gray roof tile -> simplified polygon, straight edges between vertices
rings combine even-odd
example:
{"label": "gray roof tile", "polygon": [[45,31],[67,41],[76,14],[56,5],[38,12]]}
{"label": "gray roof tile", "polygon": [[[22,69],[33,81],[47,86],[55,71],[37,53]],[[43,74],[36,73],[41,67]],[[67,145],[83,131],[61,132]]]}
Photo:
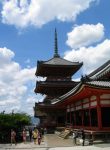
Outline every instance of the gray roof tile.
{"label": "gray roof tile", "polygon": [[110,60],[108,60],[108,61],[94,71],[88,75],[91,79],[98,79],[104,75],[108,73],[110,73]]}
{"label": "gray roof tile", "polygon": [[100,87],[98,86],[103,87],[110,87],[110,81],[92,81],[90,82],[86,82],[87,84],[96,86]]}
{"label": "gray roof tile", "polygon": [[76,62],[72,62],[59,57],[55,57],[47,61],[44,61],[43,64],[56,65],[72,65],[70,66],[77,65],[82,65],[82,63]]}

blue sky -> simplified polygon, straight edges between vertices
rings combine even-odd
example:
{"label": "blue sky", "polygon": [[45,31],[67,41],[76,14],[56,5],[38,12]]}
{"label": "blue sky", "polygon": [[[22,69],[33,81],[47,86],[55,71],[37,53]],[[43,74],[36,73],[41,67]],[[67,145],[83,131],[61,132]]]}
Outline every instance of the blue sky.
{"label": "blue sky", "polygon": [[36,101],[42,101],[42,96],[33,92],[35,87],[36,81],[40,79],[35,77],[35,72],[36,68],[37,60],[47,60],[53,57],[54,49],[54,30],[56,26],[58,35],[58,47],[60,56],[68,60],[72,61],[76,61],[83,62],[84,64],[81,70],[73,77],[76,81],[80,76],[78,75],[82,74],[84,75],[89,73],[101,65],[109,59],[110,59],[110,17],[109,13],[110,1],[108,0],[58,0],[54,1],[50,0],[0,0],[0,65],[0,112],[4,110],[7,112],[11,112],[13,110],[16,112],[25,112],[33,115],[33,107]]}

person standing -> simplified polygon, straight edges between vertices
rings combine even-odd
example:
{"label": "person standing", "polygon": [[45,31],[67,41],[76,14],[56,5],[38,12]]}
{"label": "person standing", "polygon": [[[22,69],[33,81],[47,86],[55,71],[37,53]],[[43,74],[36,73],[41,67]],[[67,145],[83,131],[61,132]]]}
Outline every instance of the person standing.
{"label": "person standing", "polygon": [[77,144],[76,140],[78,136],[78,132],[76,131],[74,131],[73,134],[73,140],[75,141],[73,141],[75,145]]}
{"label": "person standing", "polygon": [[26,130],[24,128],[22,134],[23,138],[23,142],[26,143]]}
{"label": "person standing", "polygon": [[32,139],[32,129],[30,127],[29,132],[29,133],[30,143]]}
{"label": "person standing", "polygon": [[42,136],[40,130],[38,130],[38,145],[40,145]]}
{"label": "person standing", "polygon": [[83,129],[82,130],[82,134],[81,132],[82,136],[82,141],[83,139],[82,143],[82,146],[84,146],[85,140],[85,133]]}
{"label": "person standing", "polygon": [[34,144],[37,144],[38,132],[37,128],[36,130],[35,128],[33,132],[32,135],[33,133]]}
{"label": "person standing", "polygon": [[47,128],[45,126],[44,130],[44,134],[47,134]]}
{"label": "person standing", "polygon": [[12,128],[11,130],[11,146],[13,142],[14,143],[15,143],[16,146],[16,133]]}

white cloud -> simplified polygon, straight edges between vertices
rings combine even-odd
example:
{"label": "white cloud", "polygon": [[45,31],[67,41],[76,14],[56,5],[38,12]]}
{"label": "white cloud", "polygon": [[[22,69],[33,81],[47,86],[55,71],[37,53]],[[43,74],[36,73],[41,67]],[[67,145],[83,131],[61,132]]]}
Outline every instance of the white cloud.
{"label": "white cloud", "polygon": [[[83,74],[87,74],[89,73],[104,63],[108,60],[110,59],[110,40],[108,39],[104,39],[104,27],[102,24],[98,23],[97,25],[92,25],[86,24],[79,26],[75,27],[69,34],[68,32],[68,38],[66,42],[72,49],[65,52],[64,57],[66,59],[72,61],[77,61],[82,62],[83,60]],[[102,38],[104,40],[100,42],[99,42]],[[95,44],[95,45],[92,44],[96,43]],[[86,47],[87,46],[89,47]],[[75,49],[76,48],[78,49]]]}
{"label": "white cloud", "polygon": [[57,19],[61,21],[75,21],[75,20],[77,16],[78,15],[85,10],[90,7],[91,2],[98,1],[96,0],[59,0],[55,1],[49,0],[11,0],[4,0],[2,3],[3,7],[1,12],[2,16],[2,22],[7,24],[14,25],[17,27],[23,28],[28,26],[29,25],[33,25],[39,27],[43,26],[42,25],[47,23],[55,19]]}
{"label": "white cloud", "polygon": [[0,67],[5,67],[2,65],[8,64],[6,63],[10,63],[11,59],[14,57],[14,53],[10,50],[5,47],[4,48],[0,48]]}
{"label": "white cloud", "polygon": [[82,60],[84,64],[83,67],[83,73],[86,74],[92,71],[101,65],[105,62],[110,59],[110,40],[106,39],[106,40],[94,47],[92,46],[87,48],[85,47],[81,47],[80,49],[68,51],[65,53],[65,57],[64,58],[68,60],[74,61],[78,61],[82,62]]}
{"label": "white cloud", "polygon": [[82,24],[84,25],[74,27],[72,31],[71,32],[66,35],[68,35],[68,39],[66,43],[72,48],[76,48],[74,49],[84,46],[88,46],[101,40],[104,36],[104,26],[101,24],[99,23],[95,25],[91,24]]}
{"label": "white cloud", "polygon": [[[27,100],[30,93],[29,94],[29,89],[28,84],[33,85],[33,81],[35,84],[35,69],[37,68],[32,68],[28,69],[26,68],[22,69],[18,63],[12,60],[13,56],[14,58],[14,53],[10,49],[4,48],[0,48],[0,107],[0,111],[6,110],[5,111],[9,112],[13,109],[16,109],[17,106],[17,109],[22,111],[23,110],[28,112],[28,106],[27,109],[24,108],[26,104],[26,98]],[[31,94],[33,94],[34,94],[34,90],[33,93],[31,90]],[[34,106],[34,103],[33,104]]]}

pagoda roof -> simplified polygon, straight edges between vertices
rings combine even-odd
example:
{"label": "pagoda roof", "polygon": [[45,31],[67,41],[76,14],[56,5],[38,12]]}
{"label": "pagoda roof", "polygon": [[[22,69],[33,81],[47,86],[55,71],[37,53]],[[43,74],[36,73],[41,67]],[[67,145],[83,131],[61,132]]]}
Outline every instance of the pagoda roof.
{"label": "pagoda roof", "polygon": [[58,56],[59,57],[54,57],[51,59],[47,61],[38,61],[37,65],[37,69],[35,74],[37,75],[35,76],[46,76],[50,75],[54,73],[54,75],[60,75],[62,74],[62,70],[67,69],[68,71],[65,70],[66,73],[67,71],[66,76],[70,76],[72,75],[77,71],[78,71],[83,64],[81,61],[81,63],[77,62],[72,62],[62,58]]}
{"label": "pagoda roof", "polygon": [[81,64],[78,62],[72,62],[67,60],[60,57],[53,57],[53,58],[47,61],[41,62],[43,65],[50,65],[57,66],[55,65],[62,66],[72,66]]}
{"label": "pagoda roof", "polygon": [[56,81],[58,82],[54,81],[49,81],[51,82],[47,81],[49,82],[43,81],[38,81],[40,82],[36,82],[35,94],[36,93],[40,93],[48,95],[48,94],[51,95],[62,95],[70,90],[75,86],[76,86],[77,83],[78,85],[78,82],[70,81]]}
{"label": "pagoda roof", "polygon": [[87,76],[91,78],[91,79],[95,79],[95,80],[103,78],[107,76],[109,76],[110,78],[110,60],[109,60],[106,62],[101,66]]}

